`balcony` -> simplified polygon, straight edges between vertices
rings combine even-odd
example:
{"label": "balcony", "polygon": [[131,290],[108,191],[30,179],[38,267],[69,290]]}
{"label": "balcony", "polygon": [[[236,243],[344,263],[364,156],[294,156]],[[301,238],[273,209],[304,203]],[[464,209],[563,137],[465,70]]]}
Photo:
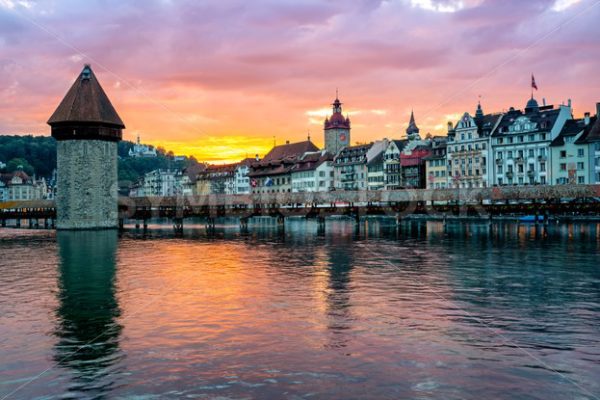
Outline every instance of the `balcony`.
{"label": "balcony", "polygon": [[538,161],[546,161],[547,159],[548,158],[544,155],[541,155],[537,157]]}
{"label": "balcony", "polygon": [[528,177],[533,177],[535,175],[535,171],[533,170],[528,170],[527,173]]}
{"label": "balcony", "polygon": [[497,165],[501,165],[503,163],[503,159],[499,158],[498,158],[495,160]]}
{"label": "balcony", "polygon": [[508,179],[512,179],[514,176],[514,175],[513,171],[507,171],[509,172],[505,172],[507,173],[505,174]]}
{"label": "balcony", "polygon": [[515,162],[519,164],[522,164],[524,162],[524,158],[522,157],[516,157]]}

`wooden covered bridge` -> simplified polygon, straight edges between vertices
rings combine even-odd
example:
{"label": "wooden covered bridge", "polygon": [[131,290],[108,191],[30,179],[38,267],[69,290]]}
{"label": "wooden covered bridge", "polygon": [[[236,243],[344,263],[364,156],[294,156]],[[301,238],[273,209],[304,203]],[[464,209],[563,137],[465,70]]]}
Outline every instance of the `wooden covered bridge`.
{"label": "wooden covered bridge", "polygon": [[[176,229],[182,229],[184,219],[193,217],[204,218],[209,226],[214,226],[216,218],[227,217],[239,218],[241,224],[245,226],[250,218],[260,216],[274,217],[282,224],[286,217],[299,217],[314,218],[323,223],[327,216],[350,216],[358,221],[363,216],[384,215],[400,219],[413,214],[476,216],[487,218],[499,215],[589,215],[600,216],[600,185],[560,185],[556,186],[515,186],[469,189],[408,189],[388,191],[339,191],[308,193],[287,193],[158,197],[122,197],[118,198],[119,218],[122,227],[126,220],[142,221],[145,227],[148,220],[155,218],[168,218],[173,220]],[[54,201],[48,200],[31,201],[17,201],[0,203],[0,221],[2,227],[11,226],[20,227],[23,220],[29,221],[28,226],[53,228],[56,212]]]}

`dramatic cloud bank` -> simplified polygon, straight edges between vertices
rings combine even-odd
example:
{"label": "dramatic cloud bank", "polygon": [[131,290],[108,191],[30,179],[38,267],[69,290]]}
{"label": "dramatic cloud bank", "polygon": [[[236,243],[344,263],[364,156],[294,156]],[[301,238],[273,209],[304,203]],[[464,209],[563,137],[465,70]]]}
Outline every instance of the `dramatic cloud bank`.
{"label": "dramatic cloud bank", "polygon": [[0,133],[49,134],[45,122],[85,63],[91,64],[127,126],[126,137],[132,140],[139,132],[144,141],[163,146],[210,161],[233,159],[265,152],[275,141],[300,140],[309,134],[319,145],[322,141],[322,121],[337,88],[353,123],[353,141],[402,137],[412,108],[423,133],[444,134],[447,119],[475,109],[479,96],[486,112],[500,111],[511,106],[523,107],[528,97],[530,76],[534,72],[540,90],[534,95],[556,104],[572,98],[576,115],[594,109],[595,102],[600,100],[600,81],[597,70],[600,59],[600,5],[598,0],[362,0],[347,2],[279,0],[241,1],[191,1],[161,0],[139,2],[118,0],[78,1],[0,0]]}

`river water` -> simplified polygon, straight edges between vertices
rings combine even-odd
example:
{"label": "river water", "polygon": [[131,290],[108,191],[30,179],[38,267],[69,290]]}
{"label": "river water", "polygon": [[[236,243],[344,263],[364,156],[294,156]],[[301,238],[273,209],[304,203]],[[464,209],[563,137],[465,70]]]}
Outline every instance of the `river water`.
{"label": "river water", "polygon": [[145,234],[134,229],[120,235],[116,231],[83,232],[0,229],[0,399],[108,398],[329,399],[387,398],[392,399],[591,399],[600,397],[600,224],[552,225],[548,228],[504,223],[491,227],[476,223],[405,222],[397,227],[373,220],[357,231],[351,222],[329,221],[324,232],[311,222],[290,221],[283,230],[268,226],[251,226],[247,232],[233,227],[218,227],[210,235],[202,228],[188,227],[180,238],[166,227],[154,226]]}

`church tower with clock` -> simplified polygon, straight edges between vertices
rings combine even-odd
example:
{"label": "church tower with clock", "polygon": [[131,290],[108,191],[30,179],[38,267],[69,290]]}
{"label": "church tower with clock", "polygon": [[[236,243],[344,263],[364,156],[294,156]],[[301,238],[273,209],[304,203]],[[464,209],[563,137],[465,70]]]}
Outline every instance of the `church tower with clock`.
{"label": "church tower with clock", "polygon": [[336,155],[343,148],[350,145],[350,118],[342,116],[342,104],[338,98],[337,93],[336,94],[336,98],[332,104],[333,110],[333,114],[325,120],[324,125],[325,150],[334,155]]}

